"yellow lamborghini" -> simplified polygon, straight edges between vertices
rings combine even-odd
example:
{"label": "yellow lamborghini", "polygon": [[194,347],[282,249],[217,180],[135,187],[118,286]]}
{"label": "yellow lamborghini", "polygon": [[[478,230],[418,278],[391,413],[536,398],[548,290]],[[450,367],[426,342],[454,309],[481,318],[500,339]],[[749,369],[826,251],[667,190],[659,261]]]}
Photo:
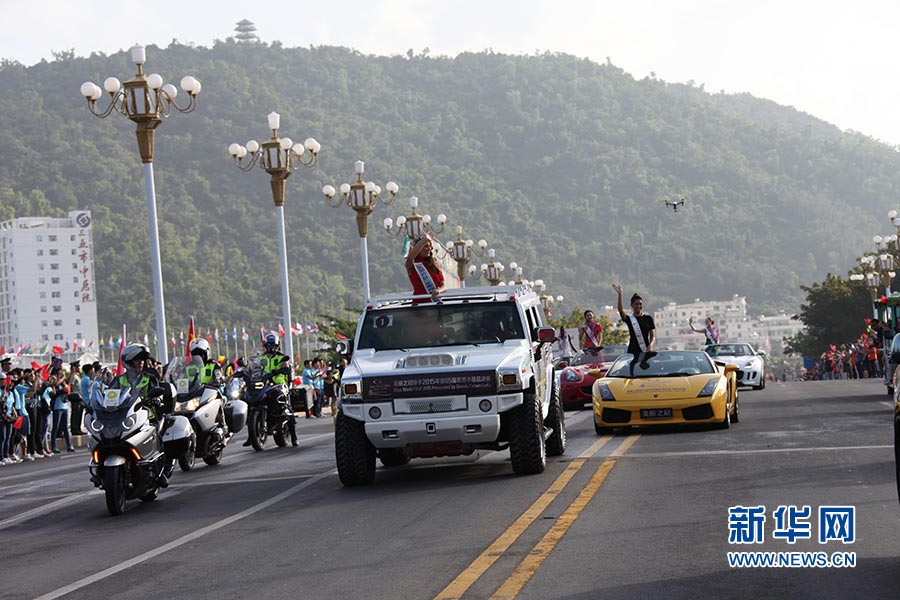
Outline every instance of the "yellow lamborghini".
{"label": "yellow lamborghini", "polygon": [[626,354],[619,357],[604,376],[594,382],[592,391],[595,431],[601,435],[611,433],[615,427],[677,424],[688,423],[711,423],[726,428],[740,420],[735,373],[740,369],[735,365],[712,360],[704,351],[660,351],[640,354],[636,356]]}

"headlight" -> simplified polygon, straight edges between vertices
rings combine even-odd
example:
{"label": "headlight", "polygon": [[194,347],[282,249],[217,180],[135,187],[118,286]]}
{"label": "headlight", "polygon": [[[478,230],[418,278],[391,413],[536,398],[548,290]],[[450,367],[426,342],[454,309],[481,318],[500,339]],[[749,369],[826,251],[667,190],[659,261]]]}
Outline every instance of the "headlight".
{"label": "headlight", "polygon": [[240,397],[240,392],[238,389],[234,389],[230,392],[229,396],[233,399],[236,399]]}
{"label": "headlight", "polygon": [[341,384],[341,394],[340,398],[342,402],[353,403],[362,402],[362,396],[360,382],[349,382]]}
{"label": "headlight", "polygon": [[497,373],[498,377],[498,390],[518,390],[522,388],[522,383],[517,370],[515,371],[502,371]]}
{"label": "headlight", "polygon": [[698,395],[698,398],[703,397],[708,397],[712,395],[718,382],[719,378],[715,377],[710,379],[702,389]]}
{"label": "headlight", "polygon": [[575,382],[581,381],[582,377],[576,370],[567,368],[564,372],[563,376],[566,381]]}
{"label": "headlight", "polygon": [[129,415],[123,422],[123,427],[126,432],[131,430],[135,426],[137,421],[133,415]]}
{"label": "headlight", "polygon": [[598,391],[602,400],[607,401],[615,401],[615,398],[607,384],[601,383],[597,384]]}
{"label": "headlight", "polygon": [[102,431],[103,427],[102,423],[98,420],[97,419],[93,419],[90,423],[90,427],[94,432],[98,432]]}

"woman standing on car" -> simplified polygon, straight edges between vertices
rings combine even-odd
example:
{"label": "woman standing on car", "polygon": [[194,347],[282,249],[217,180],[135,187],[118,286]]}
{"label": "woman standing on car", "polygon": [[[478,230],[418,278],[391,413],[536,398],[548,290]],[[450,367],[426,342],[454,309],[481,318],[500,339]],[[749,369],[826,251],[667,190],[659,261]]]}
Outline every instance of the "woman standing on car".
{"label": "woman standing on car", "polygon": [[407,255],[405,264],[409,279],[412,285],[414,295],[431,295],[433,301],[437,298],[438,294],[445,291],[444,275],[433,253],[431,234],[427,234],[416,240]]}
{"label": "woman standing on car", "polygon": [[706,345],[719,343],[720,335],[719,329],[715,324],[714,320],[709,316],[705,318],[705,327],[702,329],[698,329],[693,326],[693,318],[692,315],[689,319],[689,325],[692,331],[699,333],[704,333],[706,337],[705,344]]}

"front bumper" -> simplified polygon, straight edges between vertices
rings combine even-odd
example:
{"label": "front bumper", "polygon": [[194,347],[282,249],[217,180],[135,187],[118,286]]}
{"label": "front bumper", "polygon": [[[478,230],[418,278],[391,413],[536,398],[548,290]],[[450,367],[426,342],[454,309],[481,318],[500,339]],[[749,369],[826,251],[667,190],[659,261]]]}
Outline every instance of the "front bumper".
{"label": "front bumper", "polygon": [[[462,405],[464,409],[445,412],[422,412],[414,413],[394,412],[394,403],[390,401],[355,404],[342,404],[341,409],[346,416],[365,423],[366,436],[376,448],[402,448],[412,444],[428,444],[457,441],[466,444],[489,444],[498,440],[500,432],[500,414],[522,404],[524,395],[520,392],[491,396],[468,397]],[[486,412],[480,409],[480,403],[485,400],[491,401],[491,409]],[[377,407],[381,414],[377,419],[372,418],[370,411]],[[428,398],[422,398],[421,402],[428,402]]]}
{"label": "front bumper", "polygon": [[751,365],[752,366],[743,367],[738,371],[735,374],[736,385],[741,386],[758,386],[761,384],[761,380],[763,376],[763,371]]}
{"label": "front bumper", "polygon": [[[606,401],[594,400],[594,419],[597,426],[612,427],[662,425],[693,423],[720,423],[725,419],[726,403],[724,396],[720,398],[694,398],[671,400],[635,401]],[[672,409],[672,417],[641,418],[641,409],[661,409],[659,408]]]}

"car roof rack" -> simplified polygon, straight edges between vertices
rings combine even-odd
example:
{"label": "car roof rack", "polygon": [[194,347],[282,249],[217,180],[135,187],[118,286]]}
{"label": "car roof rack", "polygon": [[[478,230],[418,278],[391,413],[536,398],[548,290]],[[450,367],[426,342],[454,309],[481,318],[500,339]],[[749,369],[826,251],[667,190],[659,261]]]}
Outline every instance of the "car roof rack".
{"label": "car roof rack", "polygon": [[[474,301],[478,302],[507,301],[533,292],[531,284],[518,284],[514,285],[487,286],[464,288],[453,288],[439,294],[439,301],[445,303],[460,303]],[[416,304],[420,305],[433,304],[430,295],[413,295],[407,292],[382,295],[370,298],[367,303],[366,310],[406,306]]]}

